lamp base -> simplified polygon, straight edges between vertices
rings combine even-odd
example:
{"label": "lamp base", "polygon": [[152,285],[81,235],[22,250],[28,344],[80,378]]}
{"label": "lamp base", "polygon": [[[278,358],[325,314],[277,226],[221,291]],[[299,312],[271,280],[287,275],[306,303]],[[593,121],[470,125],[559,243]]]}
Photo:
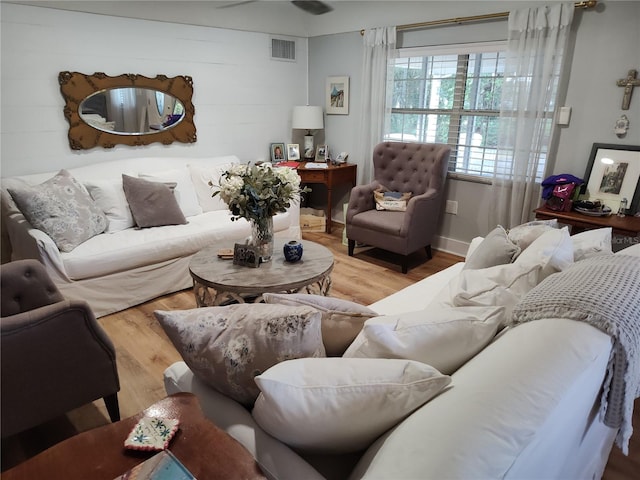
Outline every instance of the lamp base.
{"label": "lamp base", "polygon": [[310,161],[311,161],[315,159],[314,145],[314,136],[312,135],[305,135],[304,140],[304,159]]}

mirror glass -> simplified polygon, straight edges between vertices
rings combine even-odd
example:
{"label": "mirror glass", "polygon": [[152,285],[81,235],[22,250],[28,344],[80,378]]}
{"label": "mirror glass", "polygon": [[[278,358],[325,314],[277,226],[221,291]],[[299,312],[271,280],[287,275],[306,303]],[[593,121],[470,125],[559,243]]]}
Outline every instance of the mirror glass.
{"label": "mirror glass", "polygon": [[89,96],[82,101],[79,108],[80,117],[89,125],[102,131],[124,135],[140,135],[154,133],[174,127],[184,118],[184,107],[180,101],[171,95],[155,90],[144,88],[125,87],[123,88],[113,88],[99,91]]}
{"label": "mirror glass", "polygon": [[196,128],[194,122],[195,109],[192,102],[193,88],[193,79],[188,76],[168,77],[164,75],[158,75],[154,78],[135,74],[124,74],[114,77],[98,72],[88,75],[77,72],[64,71],[59,73],[58,79],[61,93],[65,101],[63,113],[69,123],[68,140],[72,150],[90,149],[96,147],[113,148],[117,145],[142,146],[157,142],[168,145],[174,142],[193,143],[197,141]]}

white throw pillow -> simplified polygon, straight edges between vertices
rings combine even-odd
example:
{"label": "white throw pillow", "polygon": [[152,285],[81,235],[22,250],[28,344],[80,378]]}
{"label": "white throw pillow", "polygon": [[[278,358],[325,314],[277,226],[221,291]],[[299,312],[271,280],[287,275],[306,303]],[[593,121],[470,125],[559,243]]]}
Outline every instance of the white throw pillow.
{"label": "white throw pillow", "polygon": [[339,453],[357,451],[366,448],[378,437],[443,390],[451,381],[450,377],[442,374],[429,365],[409,360],[350,358],[308,358],[286,361],[278,364],[255,378],[261,392],[255,404],[252,414],[257,423],[266,431],[284,443],[304,450]]}
{"label": "white throw pillow", "polygon": [[571,236],[574,253],[574,261],[578,261],[598,255],[607,254],[612,254],[612,227],[588,230]]}
{"label": "white throw pillow", "polygon": [[557,219],[553,219],[551,220],[538,220],[525,223],[512,228],[508,231],[508,238],[522,250],[526,249],[531,243],[544,233],[550,230],[559,228]]}
{"label": "white throw pillow", "polygon": [[[232,164],[217,164],[214,166],[206,166],[189,164],[188,167],[201,209],[205,212],[228,209],[227,205],[218,195],[214,197],[212,196],[215,191],[219,191],[219,183],[222,173],[229,168]],[[210,181],[214,185],[208,185]]]}
{"label": "white throw pillow", "polygon": [[639,244],[632,245],[616,252],[616,254],[634,256],[640,257],[640,243],[637,243]]}
{"label": "white throw pillow", "polygon": [[342,356],[345,351],[361,330],[366,320],[378,315],[375,311],[356,303],[341,299],[319,295],[301,294],[286,294],[264,293],[263,298],[267,304],[279,304],[297,306],[308,306],[316,309],[322,313],[322,336],[327,356]]}
{"label": "white throw pillow", "polygon": [[125,195],[121,180],[98,180],[96,181],[85,181],[84,185],[93,199],[106,215],[109,222],[106,232],[112,233],[127,229],[135,226],[135,222]]}
{"label": "white throw pillow", "polygon": [[503,264],[511,263],[516,256],[520,253],[520,248],[509,240],[507,233],[502,226],[497,226],[474,248],[473,252],[466,258],[465,262],[464,269],[480,269]]}
{"label": "white throw pillow", "polygon": [[183,167],[164,171],[147,173],[141,173],[137,176],[141,178],[162,182],[174,182],[177,184],[174,190],[174,194],[179,205],[185,217],[187,217],[201,214],[203,211],[198,201],[198,199],[189,171],[187,167]]}
{"label": "white throw pillow", "polygon": [[538,283],[551,274],[563,270],[573,264],[574,260],[574,250],[572,241],[567,226],[560,229],[552,229],[547,231],[537,238],[519,255],[513,264],[524,265],[538,265],[542,267],[539,275]]}
{"label": "white throw pillow", "polygon": [[444,374],[451,374],[485,347],[495,336],[500,326],[507,321],[504,317],[505,309],[501,306],[480,306],[452,307],[437,304],[428,306],[425,310],[397,315],[381,316],[367,320],[357,342],[345,352],[344,357],[377,358],[395,358],[410,359],[431,365]]}

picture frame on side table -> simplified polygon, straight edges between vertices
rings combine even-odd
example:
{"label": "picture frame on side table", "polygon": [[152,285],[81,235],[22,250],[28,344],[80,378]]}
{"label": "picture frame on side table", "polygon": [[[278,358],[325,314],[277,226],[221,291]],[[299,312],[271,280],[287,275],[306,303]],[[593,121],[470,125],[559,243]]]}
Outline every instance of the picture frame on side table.
{"label": "picture frame on side table", "polygon": [[284,143],[271,143],[270,150],[270,157],[272,163],[281,162],[286,160],[285,147]]}
{"label": "picture frame on side table", "polygon": [[581,191],[590,200],[599,200],[605,205],[611,208],[612,212],[617,212],[623,199],[627,198],[627,209],[625,213],[632,215],[638,212],[640,205],[640,145],[626,145],[594,143],[591,152],[584,178],[585,183]]}
{"label": "picture frame on side table", "polygon": [[292,161],[299,161],[300,159],[300,151],[299,144],[287,144],[287,160]]}
{"label": "picture frame on side table", "polygon": [[327,78],[326,83],[326,104],[325,109],[327,114],[335,114],[348,115],[349,111],[349,76],[332,76]]}
{"label": "picture frame on side table", "polygon": [[328,157],[328,150],[327,145],[323,144],[317,146],[316,151],[315,162],[326,162]]}
{"label": "picture frame on side table", "polygon": [[234,249],[233,264],[235,265],[246,266],[250,267],[255,268],[259,267],[260,263],[260,251],[259,247],[253,246],[246,244],[239,244],[234,244]]}

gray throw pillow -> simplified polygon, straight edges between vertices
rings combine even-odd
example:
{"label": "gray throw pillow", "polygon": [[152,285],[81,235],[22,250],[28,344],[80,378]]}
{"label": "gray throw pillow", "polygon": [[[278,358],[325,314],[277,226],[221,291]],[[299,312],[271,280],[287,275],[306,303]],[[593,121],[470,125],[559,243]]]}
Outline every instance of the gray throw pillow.
{"label": "gray throw pillow", "polygon": [[521,249],[510,240],[506,231],[502,226],[498,226],[489,233],[473,252],[469,258],[465,261],[464,269],[481,269],[511,263],[520,253]]}
{"label": "gray throw pillow", "polygon": [[107,228],[108,222],[106,215],[93,200],[83,186],[67,170],[61,170],[58,174],[41,184],[33,186],[26,185],[7,189],[22,213],[32,226],[44,232],[51,237],[60,251],[69,252],[82,243],[92,237],[103,232]]}
{"label": "gray throw pillow", "polygon": [[170,187],[162,182],[155,182],[122,174],[124,192],[132,214],[137,226],[140,228],[170,225],[186,224],[187,222]]}

